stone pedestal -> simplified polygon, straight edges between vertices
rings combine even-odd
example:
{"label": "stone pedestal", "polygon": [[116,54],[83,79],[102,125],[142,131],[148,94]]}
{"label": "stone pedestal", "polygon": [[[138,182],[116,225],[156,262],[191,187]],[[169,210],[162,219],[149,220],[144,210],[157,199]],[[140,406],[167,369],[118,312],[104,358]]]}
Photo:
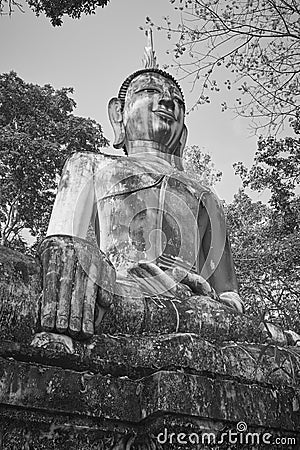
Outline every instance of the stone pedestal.
{"label": "stone pedestal", "polygon": [[[105,333],[80,343],[68,338],[68,345],[49,350],[46,345],[51,335],[40,334],[38,348],[31,345],[37,319],[36,304],[39,300],[40,291],[38,270],[33,261],[9,252],[2,252],[1,291],[0,396],[0,447],[7,450],[74,449],[86,450],[207,449],[243,449],[298,448],[300,444],[299,370],[300,352],[294,347],[282,347],[277,344],[229,340],[226,332],[223,340],[191,332],[184,332],[159,334],[149,331],[135,335],[118,332],[115,336]],[[18,258],[22,259],[23,266],[18,265]]]}

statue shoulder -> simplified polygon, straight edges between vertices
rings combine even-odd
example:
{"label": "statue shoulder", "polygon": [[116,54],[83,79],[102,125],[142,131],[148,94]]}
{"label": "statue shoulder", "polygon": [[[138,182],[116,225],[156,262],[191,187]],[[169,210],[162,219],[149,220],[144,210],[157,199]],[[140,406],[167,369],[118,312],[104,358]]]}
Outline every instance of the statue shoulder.
{"label": "statue shoulder", "polygon": [[211,196],[209,195],[214,195],[210,187],[200,182],[199,179],[191,174],[184,171],[180,171],[176,170],[174,174],[175,175],[175,179],[179,180],[183,183],[185,184],[185,185],[192,194],[200,199],[204,196],[206,195]]}
{"label": "statue shoulder", "polygon": [[211,189],[208,189],[207,191],[203,193],[201,200],[203,205],[205,206],[207,210],[214,211],[212,210],[218,211],[218,213],[222,215],[223,218],[224,214],[223,203],[220,199]]}
{"label": "statue shoulder", "polygon": [[189,192],[200,201],[204,205],[206,209],[219,211],[219,213],[223,215],[223,203],[211,187],[203,183],[196,177],[184,171],[176,171],[176,176],[174,177],[184,183]]}
{"label": "statue shoulder", "polygon": [[[105,163],[116,160],[123,157],[118,155],[114,155],[101,152],[97,153],[93,152],[74,152],[66,158],[64,165],[70,167],[79,165],[84,164],[92,165],[92,166],[101,164],[102,162]],[[110,149],[105,148],[106,151]]]}

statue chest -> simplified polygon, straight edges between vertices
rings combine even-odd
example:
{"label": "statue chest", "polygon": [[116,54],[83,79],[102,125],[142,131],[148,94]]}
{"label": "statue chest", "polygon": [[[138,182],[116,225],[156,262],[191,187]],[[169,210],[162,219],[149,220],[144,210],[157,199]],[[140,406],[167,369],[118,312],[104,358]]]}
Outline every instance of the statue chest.
{"label": "statue chest", "polygon": [[185,177],[172,173],[168,173],[164,168],[154,173],[150,171],[151,167],[145,168],[140,174],[137,166],[125,172],[123,166],[121,174],[116,170],[107,171],[104,177],[96,181],[97,211],[97,217],[101,250],[106,253],[118,272],[125,275],[128,267],[137,262],[143,260],[155,262],[163,268],[171,267],[175,264],[181,264],[188,269],[196,271],[197,263],[197,254],[202,237],[198,221],[199,213],[201,209],[201,194],[197,193],[195,188],[187,183]]}

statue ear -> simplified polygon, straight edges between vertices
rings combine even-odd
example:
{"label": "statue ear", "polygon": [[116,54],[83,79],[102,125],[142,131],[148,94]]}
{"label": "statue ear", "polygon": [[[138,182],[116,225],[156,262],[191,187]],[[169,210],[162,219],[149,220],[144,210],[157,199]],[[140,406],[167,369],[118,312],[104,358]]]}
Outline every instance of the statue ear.
{"label": "statue ear", "polygon": [[173,161],[176,168],[180,170],[184,170],[182,161],[182,157],[184,149],[186,144],[188,132],[187,127],[184,125],[181,136],[178,143],[176,148],[173,154]]}
{"label": "statue ear", "polygon": [[108,113],[111,124],[114,131],[115,139],[113,146],[114,148],[119,149],[123,147],[125,140],[125,130],[123,120],[122,105],[120,99],[116,98],[112,98],[109,102],[108,107]]}

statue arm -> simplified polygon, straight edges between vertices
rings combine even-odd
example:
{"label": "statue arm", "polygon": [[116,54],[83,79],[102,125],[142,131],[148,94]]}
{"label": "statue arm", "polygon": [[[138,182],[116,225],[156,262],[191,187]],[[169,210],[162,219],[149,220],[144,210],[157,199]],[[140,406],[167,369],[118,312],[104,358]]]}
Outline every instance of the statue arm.
{"label": "statue arm", "polygon": [[204,264],[201,268],[201,275],[208,280],[213,289],[215,290],[221,300],[232,305],[241,312],[243,311],[243,303],[238,294],[238,286],[229,239],[227,233],[224,212],[222,206],[217,198],[211,193],[205,193],[202,200],[204,204],[207,224],[203,237],[201,245],[203,254],[203,260]]}
{"label": "statue arm", "polygon": [[93,178],[94,168],[94,155],[87,153],[76,153],[69,158],[64,166],[50,220],[47,232],[47,236],[60,235],[67,235],[81,238],[85,238],[95,207],[95,199]]}
{"label": "statue arm", "polygon": [[[94,168],[97,155],[85,153],[77,153],[70,157],[64,167],[45,240],[39,245],[39,254],[43,270],[43,292],[40,309],[40,330],[62,333],[81,338],[85,338],[93,335],[95,324],[95,315],[102,317],[105,307],[109,305],[115,277],[114,269],[103,253],[97,247],[86,240],[87,231],[95,209],[94,178]],[[106,295],[101,288],[103,279],[105,279]]]}

